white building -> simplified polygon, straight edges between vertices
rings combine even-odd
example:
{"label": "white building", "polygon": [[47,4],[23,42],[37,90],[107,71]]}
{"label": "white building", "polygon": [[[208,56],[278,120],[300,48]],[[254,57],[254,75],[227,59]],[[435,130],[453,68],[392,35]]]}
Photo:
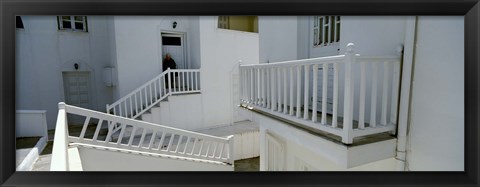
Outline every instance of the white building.
{"label": "white building", "polygon": [[[138,165],[131,170],[155,170],[167,164],[171,170],[230,170],[234,159],[253,157],[260,154],[260,170],[463,170],[463,131],[463,17],[363,17],[341,16],[282,17],[248,16],[151,16],[147,17],[117,16],[21,16],[24,28],[17,29],[17,85],[17,110],[47,110],[48,129],[56,128],[53,169],[112,170],[127,169],[114,161],[102,161],[103,165],[92,161],[101,156],[134,159]],[[88,140],[99,137],[67,137],[59,126],[64,126],[64,112],[83,116],[86,122],[67,116],[70,123],[88,126],[108,127],[107,139],[120,139],[113,147],[108,142]],[[164,82],[174,74],[162,73],[162,60],[167,52],[171,53],[177,64],[175,88],[169,92]],[[230,128],[228,134],[214,134],[220,136],[235,134],[235,140],[191,133]],[[247,125],[235,130],[230,127],[246,121],[260,127],[254,134],[240,129],[251,128]],[[145,149],[132,147],[132,142],[145,142]],[[108,115],[106,111],[117,116],[139,119],[159,125]],[[188,151],[197,151],[208,156],[189,156]],[[163,142],[170,139],[163,153]],[[81,157],[81,164],[70,159]],[[75,145],[76,149],[67,149],[68,144]],[[311,116],[311,111],[319,111],[317,116]],[[155,158],[160,165],[150,165]],[[347,49],[348,43],[354,43],[354,47]],[[80,109],[69,105],[90,109],[95,111]],[[57,104],[64,101],[67,106]],[[334,123],[331,118],[340,119]],[[307,106],[310,112],[304,113]],[[146,157],[141,154],[159,157]],[[171,151],[172,144],[177,146]]]}

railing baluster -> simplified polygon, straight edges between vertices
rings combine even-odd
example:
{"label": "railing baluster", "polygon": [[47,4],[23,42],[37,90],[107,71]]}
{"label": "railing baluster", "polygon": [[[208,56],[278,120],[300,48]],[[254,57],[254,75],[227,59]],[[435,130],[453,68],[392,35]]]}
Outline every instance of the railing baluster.
{"label": "railing baluster", "polygon": [[286,114],[287,114],[288,109],[287,104],[288,103],[287,98],[288,95],[287,94],[288,81],[287,76],[287,68],[283,68],[283,100],[284,98],[283,103],[283,113]]}
{"label": "railing baluster", "polygon": [[250,68],[250,87],[249,85],[250,89],[250,104],[254,104],[255,100],[254,89],[254,68]]}
{"label": "railing baluster", "polygon": [[304,119],[307,120],[308,120],[309,116],[308,115],[309,111],[308,113],[309,107],[308,108],[309,100],[309,69],[309,65],[305,65],[304,68],[305,74],[304,79],[305,77],[304,100]]}
{"label": "railing baluster", "polygon": [[130,108],[129,106],[130,110],[130,117],[133,117],[133,108],[132,101],[132,97],[129,98],[130,104]]}
{"label": "railing baluster", "polygon": [[177,88],[176,79],[178,76],[176,76],[177,72],[175,70],[172,77],[173,81],[173,92],[177,92]]}
{"label": "railing baluster", "polygon": [[183,137],[183,135],[180,135],[179,140],[178,138],[177,145],[175,151],[175,153],[177,153],[180,145],[181,145]]}
{"label": "railing baluster", "polygon": [[187,78],[187,83],[186,81],[187,86],[186,88],[188,92],[189,91],[191,90],[190,87],[190,80],[191,82],[190,78],[192,78],[190,76],[191,72],[187,72],[187,76],[186,74]]}
{"label": "railing baluster", "polygon": [[299,118],[301,117],[301,70],[302,66],[297,66],[297,82],[296,89],[297,91],[296,98],[297,96],[296,101],[296,117]]}
{"label": "railing baluster", "polygon": [[260,69],[255,69],[255,76],[256,90],[255,95],[256,93],[256,98],[254,99],[256,99],[255,103],[256,105],[260,105],[261,101],[260,99],[261,97],[261,93],[260,91],[261,89],[260,80],[261,82],[260,77]]}
{"label": "railing baluster", "polygon": [[169,152],[170,152],[170,148],[174,139],[175,135],[176,134],[171,133],[170,140],[169,139],[169,144],[167,146],[166,151]]}
{"label": "railing baluster", "polygon": [[188,136],[187,139],[186,143],[184,147],[184,149],[182,153],[183,154],[185,154],[191,138],[192,137]]}
{"label": "railing baluster", "polygon": [[[312,96],[312,122],[317,122],[317,104],[318,96],[317,98],[318,90],[318,65],[316,64],[314,64],[312,68],[313,74],[313,78],[312,76],[313,81]],[[322,125],[323,123],[324,118],[322,116]],[[322,111],[322,115],[324,113],[323,109]],[[323,104],[323,101],[322,102]]]}
{"label": "railing baluster", "polygon": [[338,63],[334,63],[333,65],[334,69],[334,74],[333,91],[333,106],[332,123],[332,127],[336,128],[337,126],[338,102],[338,78],[338,71],[339,73],[338,67]]}
{"label": "railing baluster", "polygon": [[266,75],[265,80],[266,78],[266,107],[267,109],[271,109],[271,102],[272,104],[271,99],[272,99],[271,90],[271,76],[270,69],[266,68],[265,71]]}
{"label": "railing baluster", "polygon": [[328,100],[327,96],[328,86],[328,64],[323,64],[323,70],[322,89],[322,118],[321,123],[325,125],[327,124],[327,108]]}
{"label": "railing baluster", "polygon": [[86,117],[85,121],[84,122],[84,126],[83,124],[82,129],[79,137],[80,139],[84,139],[85,134],[88,126],[89,120],[90,122],[90,117]]}
{"label": "railing baluster", "polygon": [[155,130],[151,130],[153,131],[151,136],[149,144],[147,148],[147,149],[151,149],[155,139],[156,135],[156,131]]}
{"label": "railing baluster", "polygon": [[198,142],[198,138],[195,138],[193,142],[192,149],[190,153],[189,154],[189,155],[193,155],[194,154],[194,150],[197,142]]}
{"label": "railing baluster", "polygon": [[103,119],[99,119],[99,121],[96,128],[94,135],[92,139],[95,143],[96,142],[101,128],[102,122],[103,124]]}
{"label": "railing baluster", "polygon": [[387,109],[388,99],[388,91],[389,73],[389,67],[390,63],[386,62],[384,62],[383,65],[384,68],[383,69],[384,74],[383,75],[383,87],[382,104],[381,123],[383,125],[387,125],[387,113],[388,107]]}
{"label": "railing baluster", "polygon": [[220,147],[219,156],[216,158],[220,158],[218,159],[222,158],[223,151],[225,146],[225,144],[218,143],[222,145]]}
{"label": "railing baluster", "polygon": [[138,148],[142,148],[145,136],[146,136],[146,129],[144,128],[142,128],[142,132],[140,140],[138,146]]}
{"label": "railing baluster", "polygon": [[212,155],[210,158],[214,158],[215,156],[216,151],[219,143],[217,142],[212,142],[212,144],[215,143],[215,144]]}
{"label": "railing baluster", "polygon": [[132,146],[131,145],[134,139],[136,130],[138,129],[136,128],[138,127],[134,126],[133,127],[130,137],[128,144],[128,146]]}
{"label": "railing baluster", "polygon": [[358,128],[360,129],[364,129],[365,107],[365,72],[366,74],[365,65],[366,67],[365,63],[360,63],[361,68],[360,75],[360,86],[359,111],[359,121]]}
{"label": "railing baluster", "polygon": [[123,138],[124,133],[126,128],[126,124],[124,123],[123,122],[121,129],[118,139],[116,144],[119,144],[117,145],[121,144],[121,142]]}
{"label": "railing baluster", "polygon": [[162,134],[159,142],[158,149],[160,152],[163,147],[163,143],[165,139],[166,133],[165,131],[162,131]]}
{"label": "railing baluster", "polygon": [[138,101],[137,93],[134,94],[135,100],[135,115],[139,114],[138,113],[138,103],[137,99]]}
{"label": "railing baluster", "polygon": [[262,81],[262,107],[267,108],[267,91],[266,93],[267,88],[265,87],[267,87],[266,82],[266,69],[261,69]]}
{"label": "railing baluster", "polygon": [[208,157],[208,156],[210,149],[210,148],[213,143],[214,142],[209,141],[208,144],[205,155],[204,157]]}
{"label": "railing baluster", "polygon": [[271,73],[272,79],[271,77],[272,83],[272,91],[271,89],[272,97],[272,108],[271,106],[272,111],[275,111],[277,108],[277,103],[276,105],[277,101],[276,98],[277,94],[276,85],[277,87],[276,82],[277,82],[276,77],[276,73],[275,68],[273,68],[271,69]]}
{"label": "railing baluster", "polygon": [[375,63],[374,61],[372,64],[373,73],[372,71],[372,77],[371,98],[370,123],[370,127],[376,127],[376,109],[377,91],[377,70],[378,70],[376,61]]}
{"label": "railing baluster", "polygon": [[392,93],[391,99],[392,97],[391,104],[391,108],[390,123],[395,124],[397,124],[397,110],[398,102],[399,90],[398,92],[399,86],[399,76],[400,62],[395,62],[393,71],[392,88]]}
{"label": "railing baluster", "polygon": [[[198,154],[195,156],[200,156],[201,154],[201,152],[203,148],[205,141],[204,139],[201,140],[202,142],[200,146]],[[200,141],[200,140],[199,139],[199,141]]]}
{"label": "railing baluster", "polygon": [[277,112],[282,112],[282,94],[281,87],[282,83],[281,78],[281,68],[277,68],[276,79],[277,80],[279,81],[276,81],[277,85],[277,95],[278,93],[277,102],[278,104],[277,108]]}
{"label": "railing baluster", "polygon": [[290,104],[289,110],[290,108],[289,112],[289,115],[293,115],[294,111],[293,106],[294,108],[294,100],[293,96],[294,92],[294,85],[293,78],[294,80],[293,69],[295,67],[289,67],[289,72],[290,74],[289,79],[289,83],[290,89],[289,87],[290,96],[289,101],[290,99],[289,106]]}
{"label": "railing baluster", "polygon": [[120,103],[118,107],[119,107],[119,115],[123,117],[122,109],[122,105],[123,101],[121,102]]}

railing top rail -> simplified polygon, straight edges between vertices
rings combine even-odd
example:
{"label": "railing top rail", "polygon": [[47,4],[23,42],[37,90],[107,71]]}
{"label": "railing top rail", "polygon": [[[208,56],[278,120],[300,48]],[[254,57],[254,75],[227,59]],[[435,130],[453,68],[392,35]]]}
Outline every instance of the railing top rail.
{"label": "railing top rail", "polygon": [[344,61],[340,61],[346,56],[344,55],[338,55],[336,56],[332,56],[315,58],[305,59],[286,61],[278,62],[274,63],[262,64],[254,64],[240,65],[241,68],[252,67],[277,67],[301,65],[316,64],[331,63],[338,62],[340,63]]}
{"label": "railing top rail", "polygon": [[365,56],[357,55],[357,62],[360,61],[360,62],[369,61],[400,61],[400,56]]}
{"label": "railing top rail", "polygon": [[[316,58],[304,59],[279,62],[264,64],[254,64],[240,65],[241,68],[255,67],[259,68],[268,67],[283,67],[287,66],[304,65],[316,64],[333,63],[337,62],[338,63],[342,63],[345,61],[339,61],[345,57],[345,55],[338,55],[336,56],[332,56]],[[393,61],[395,62],[400,61],[400,56],[362,56],[358,54],[356,54],[357,62],[372,61]]]}
{"label": "railing top rail", "polygon": [[169,72],[198,72],[201,70],[197,69],[168,69],[145,83],[134,90],[130,92],[130,93],[119,99],[115,102],[111,104],[108,105],[108,109],[113,108],[113,106],[115,106],[119,104],[130,97],[134,94],[138,92],[143,88],[147,86],[153,82],[160,78]]}
{"label": "railing top rail", "polygon": [[206,138],[217,141],[224,142],[228,141],[229,137],[226,138],[213,136],[185,130],[180,129],[161,125],[132,119],[114,115],[104,113],[92,110],[86,109],[65,104],[65,108],[67,113],[77,114],[110,121],[126,124],[133,125],[143,128],[155,128],[161,130],[173,132],[178,134],[182,134],[191,136],[195,136],[203,138]]}

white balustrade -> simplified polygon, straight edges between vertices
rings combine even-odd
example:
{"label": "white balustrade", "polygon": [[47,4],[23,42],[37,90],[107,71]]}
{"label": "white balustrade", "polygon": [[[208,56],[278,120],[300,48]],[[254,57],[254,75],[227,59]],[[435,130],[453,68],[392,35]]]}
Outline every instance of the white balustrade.
{"label": "white balustrade", "polygon": [[[354,44],[349,44],[346,48],[346,53],[342,55],[263,64],[240,65],[241,95],[240,101],[242,105],[278,116],[282,118],[327,132],[341,137],[343,143],[351,144],[356,137],[386,132],[394,132],[397,121],[397,111],[399,87],[400,56],[362,56],[354,53]],[[259,104],[255,103],[252,94],[260,94],[259,101],[266,102]],[[321,106],[317,107],[317,101],[321,101]],[[252,72],[259,72],[255,77]],[[333,70],[330,74],[329,68]]]}
{"label": "white balustrade", "polygon": [[[59,103],[59,111],[55,135],[55,141],[52,158],[55,160],[52,164],[52,171],[68,171],[68,157],[67,150],[69,145],[78,145],[95,146],[105,148],[120,149],[124,151],[140,152],[152,154],[160,154],[215,161],[233,164],[233,135],[225,138],[208,135],[165,126],[104,113],[82,108]],[[84,121],[80,135],[73,135],[68,133],[68,115],[73,115],[83,117]],[[107,130],[110,124],[117,124],[121,127],[120,132],[109,130],[107,134],[100,134],[102,129]],[[95,128],[94,135],[86,135],[87,129]],[[206,143],[208,147],[203,146]]]}
{"label": "white balustrade", "polygon": [[186,69],[168,69],[159,75],[147,82],[130,93],[111,104],[106,106],[106,112],[115,115],[135,119],[167,97],[175,94],[196,93],[200,92],[200,70]]}

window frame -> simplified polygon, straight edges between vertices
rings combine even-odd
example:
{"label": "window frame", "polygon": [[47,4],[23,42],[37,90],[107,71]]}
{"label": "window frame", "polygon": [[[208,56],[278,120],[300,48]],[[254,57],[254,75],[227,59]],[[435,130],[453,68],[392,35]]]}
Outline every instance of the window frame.
{"label": "window frame", "polygon": [[340,16],[314,16],[313,19],[313,27],[312,31],[313,37],[313,47],[318,47],[327,46],[339,43],[341,38],[340,35],[340,24],[341,20]]}
{"label": "window frame", "polygon": [[[69,18],[70,24],[70,28],[64,28],[64,27],[63,23],[65,19],[62,18],[67,16],[65,16],[65,15],[63,16],[57,16],[58,30],[65,31],[71,31],[84,32],[88,32],[88,25],[87,16],[68,16]],[[84,26],[83,27],[82,29],[77,29],[75,23],[80,23]],[[75,17],[80,17],[83,19],[80,21],[75,20]]]}

